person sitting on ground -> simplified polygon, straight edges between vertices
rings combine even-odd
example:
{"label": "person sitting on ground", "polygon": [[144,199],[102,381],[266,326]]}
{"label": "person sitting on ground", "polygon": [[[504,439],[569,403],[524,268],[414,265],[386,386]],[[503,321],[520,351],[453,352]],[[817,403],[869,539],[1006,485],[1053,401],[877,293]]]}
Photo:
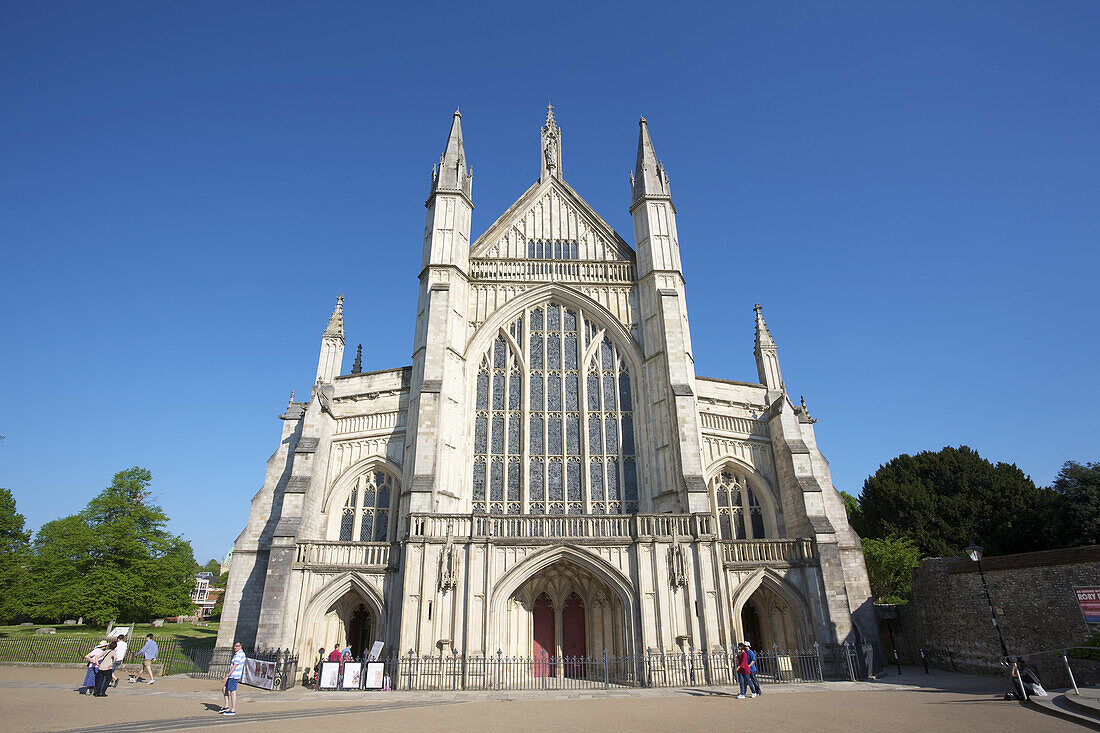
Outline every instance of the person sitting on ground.
{"label": "person sitting on ground", "polygon": [[102,639],[84,658],[88,664],[84,680],[80,692],[85,695],[91,694],[95,691],[96,683],[96,672],[100,658],[106,653],[108,646],[108,642]]}
{"label": "person sitting on ground", "polygon": [[1027,660],[1023,657],[1018,657],[1012,673],[1013,678],[1018,678],[1022,686],[1025,692],[1025,699],[1031,695],[1040,696],[1047,696],[1048,694],[1042,685],[1040,678],[1036,669],[1028,664]]}

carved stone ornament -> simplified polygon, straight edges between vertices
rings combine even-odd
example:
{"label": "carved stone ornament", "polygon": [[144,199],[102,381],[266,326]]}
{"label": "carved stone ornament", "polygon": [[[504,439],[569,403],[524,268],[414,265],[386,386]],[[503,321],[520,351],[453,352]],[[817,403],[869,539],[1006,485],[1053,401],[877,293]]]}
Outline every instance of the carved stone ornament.
{"label": "carved stone ornament", "polygon": [[452,531],[452,524],[449,520],[447,527],[446,541],[440,558],[439,577],[438,587],[441,592],[445,593],[456,588],[458,580],[458,563],[453,542]]}
{"label": "carved stone ornament", "polygon": [[683,548],[679,541],[678,537],[674,529],[668,560],[670,585],[674,589],[685,587],[687,583],[686,564]]}

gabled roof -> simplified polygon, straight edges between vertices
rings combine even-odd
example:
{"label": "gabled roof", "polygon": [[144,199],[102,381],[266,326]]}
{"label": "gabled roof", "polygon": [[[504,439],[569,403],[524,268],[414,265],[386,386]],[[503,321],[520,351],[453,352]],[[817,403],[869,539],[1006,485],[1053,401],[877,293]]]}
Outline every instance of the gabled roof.
{"label": "gabled roof", "polygon": [[[557,195],[567,210],[565,214],[575,216],[575,222],[584,231],[576,233],[590,234],[602,245],[603,255],[594,259],[633,261],[635,257],[633,249],[569,184],[556,177],[549,177],[544,180],[537,181],[490,226],[473,244],[470,254],[472,258],[507,256],[493,250],[503,238],[515,229],[526,239],[536,238],[534,232],[526,231],[527,216],[547,197]],[[558,221],[557,226],[573,227],[572,223]],[[526,257],[525,248],[522,253],[516,251],[513,256]]]}

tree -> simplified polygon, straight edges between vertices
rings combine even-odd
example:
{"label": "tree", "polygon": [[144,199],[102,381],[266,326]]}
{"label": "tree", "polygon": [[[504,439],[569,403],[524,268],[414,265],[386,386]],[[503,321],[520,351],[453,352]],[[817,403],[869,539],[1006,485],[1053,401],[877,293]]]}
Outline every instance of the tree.
{"label": "tree", "polygon": [[1083,465],[1072,461],[1066,461],[1051,487],[1054,493],[1056,509],[1061,527],[1060,536],[1061,543],[1065,546],[1076,546],[1100,544],[1100,463],[1087,463]]}
{"label": "tree", "polygon": [[920,550],[911,540],[895,538],[877,539],[869,538],[862,541],[865,561],[870,585],[875,602],[882,603],[905,603],[910,599],[912,587],[912,569],[920,564]]}
{"label": "tree", "polygon": [[168,516],[150,498],[151,474],[146,469],[135,467],[115,474],[113,481],[78,514],[45,524],[34,541],[31,567],[33,582],[27,597],[28,612],[40,619],[82,615],[99,624],[115,620],[141,620],[191,611],[190,593],[194,580],[194,560],[189,543],[167,531]]}
{"label": "tree", "polygon": [[853,526],[863,538],[882,539],[893,537],[911,539],[924,556],[958,556],[971,541],[976,541],[991,555],[1029,551],[1058,546],[1057,538],[1041,530],[1051,513],[1050,493],[1040,489],[1016,466],[1003,463],[992,464],[966,446],[944,448],[937,452],[926,451],[913,456],[904,454],[881,466],[864,484]]}
{"label": "tree", "polygon": [[201,566],[196,565],[196,572],[208,572],[216,578],[220,573],[220,562],[215,559],[211,559],[205,564]]}
{"label": "tree", "polygon": [[17,512],[15,499],[8,489],[0,489],[0,619],[9,620],[13,619],[19,611],[22,592],[30,533],[25,530],[25,517]]}
{"label": "tree", "polygon": [[850,525],[854,526],[861,520],[861,511],[859,505],[859,499],[845,491],[839,491],[845,508],[848,521]]}

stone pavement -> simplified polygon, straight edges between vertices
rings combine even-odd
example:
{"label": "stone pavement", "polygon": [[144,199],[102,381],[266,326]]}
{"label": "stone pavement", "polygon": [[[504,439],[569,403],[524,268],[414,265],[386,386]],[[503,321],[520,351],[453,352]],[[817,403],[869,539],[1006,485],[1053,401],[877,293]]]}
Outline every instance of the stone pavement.
{"label": "stone pavement", "polygon": [[928,675],[914,668],[874,681],[765,686],[765,695],[756,699],[736,700],[736,689],[715,687],[511,692],[315,692],[300,688],[282,694],[241,687],[237,718],[224,718],[215,713],[221,704],[220,681],[176,677],[159,680],[155,685],[121,683],[105,700],[77,695],[81,670],[21,667],[0,669],[0,707],[8,731],[80,730],[85,731],[163,731],[213,727],[318,733],[364,727],[389,731],[446,729],[450,733],[465,731],[526,730],[537,724],[580,730],[611,729],[722,731],[753,729],[833,731],[873,730],[999,731],[1027,728],[1051,731],[1082,730],[1072,723],[1055,719],[1000,698],[1008,687],[1004,680],[936,671]]}

